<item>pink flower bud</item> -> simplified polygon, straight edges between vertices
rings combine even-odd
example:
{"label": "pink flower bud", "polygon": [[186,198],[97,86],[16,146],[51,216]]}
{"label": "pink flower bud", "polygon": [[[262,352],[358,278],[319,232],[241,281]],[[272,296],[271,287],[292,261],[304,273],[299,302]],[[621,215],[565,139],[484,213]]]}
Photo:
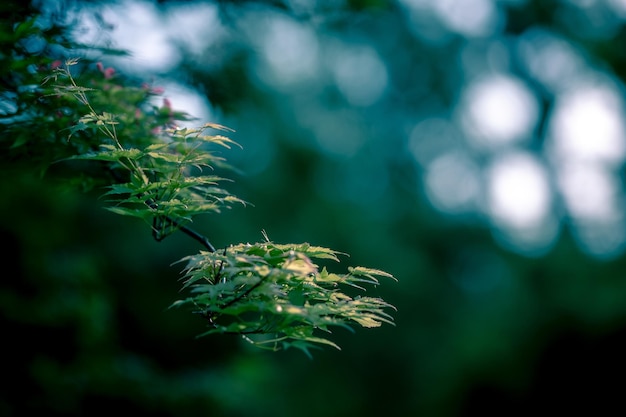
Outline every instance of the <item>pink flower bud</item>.
{"label": "pink flower bud", "polygon": [[111,79],[115,72],[115,69],[110,67],[105,69],[104,74],[105,79]]}
{"label": "pink flower bud", "polygon": [[96,65],[97,69],[103,74],[105,79],[109,79],[113,77],[115,70],[114,68],[109,67],[105,69],[102,63],[98,62]]}

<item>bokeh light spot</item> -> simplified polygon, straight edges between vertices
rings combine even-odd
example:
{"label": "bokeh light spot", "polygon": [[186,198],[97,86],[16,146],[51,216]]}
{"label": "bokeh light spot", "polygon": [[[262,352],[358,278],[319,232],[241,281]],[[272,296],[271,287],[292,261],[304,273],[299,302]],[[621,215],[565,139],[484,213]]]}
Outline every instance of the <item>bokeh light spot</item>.
{"label": "bokeh light spot", "polygon": [[619,214],[621,210],[618,206],[617,198],[621,185],[617,181],[613,173],[609,172],[604,165],[578,162],[571,162],[560,166],[558,173],[557,182],[568,211],[573,216],[582,220],[602,220],[615,219]]}
{"label": "bokeh light spot", "polygon": [[467,155],[457,152],[451,152],[443,155],[433,160],[427,167],[425,177],[426,192],[430,200],[434,206],[443,211],[451,213],[459,213],[469,211],[475,208],[476,199],[480,189],[479,169],[475,164]]}
{"label": "bokeh light spot", "polygon": [[386,67],[375,50],[368,46],[344,46],[337,49],[332,60],[330,60],[333,75],[338,88],[351,105],[358,106],[370,106],[380,99],[387,87],[388,81],[388,76]]}
{"label": "bokeh light spot", "polygon": [[466,36],[484,36],[493,32],[498,22],[498,13],[493,1],[489,0],[439,0],[431,3],[436,13],[442,21],[450,30]]}
{"label": "bokeh light spot", "polygon": [[443,154],[456,149],[462,142],[459,132],[453,124],[447,119],[434,117],[426,119],[415,125],[410,134],[409,143],[409,150],[417,162],[424,166],[434,159]]}
{"label": "bokeh light spot", "polygon": [[460,108],[462,125],[475,145],[488,148],[517,141],[530,135],[536,124],[538,116],[538,106],[537,99],[522,82],[512,77],[503,75],[494,75],[473,83],[465,92]]}
{"label": "bokeh light spot", "polygon": [[623,161],[626,152],[625,133],[624,123],[622,119],[623,109],[623,101],[613,87],[602,85],[577,85],[570,91],[564,93],[556,100],[555,109],[550,124],[550,132],[554,155],[557,159],[571,158],[610,163],[618,163]]}
{"label": "bokeh light spot", "polygon": [[583,59],[573,45],[560,37],[545,29],[534,27],[521,34],[517,46],[517,50],[525,70],[547,90],[553,92],[560,91],[587,70]]}
{"label": "bokeh light spot", "polygon": [[319,61],[318,56],[318,42],[315,34],[310,28],[295,21],[279,15],[271,15],[267,14],[265,23],[256,30],[262,42],[263,55],[270,68],[271,74],[266,74],[267,79],[274,84],[285,85],[309,79],[316,74]]}
{"label": "bokeh light spot", "polygon": [[546,216],[550,208],[550,191],[545,170],[541,164],[530,154],[515,152],[496,159],[488,174],[488,208],[490,213],[496,220],[510,225],[516,228],[532,227],[540,223]]}
{"label": "bokeh light spot", "polygon": [[[102,14],[104,20],[111,23],[113,27],[111,35],[116,47],[120,47],[131,54],[127,57],[118,57],[116,65],[122,66],[127,70],[135,73],[139,71],[146,71],[164,72],[175,68],[181,59],[181,55],[177,48],[172,44],[167,29],[167,19],[160,15],[158,8],[152,2],[144,1],[123,1],[118,3],[114,3],[104,9]],[[97,38],[84,41],[102,44],[101,33],[97,30],[91,34]]]}

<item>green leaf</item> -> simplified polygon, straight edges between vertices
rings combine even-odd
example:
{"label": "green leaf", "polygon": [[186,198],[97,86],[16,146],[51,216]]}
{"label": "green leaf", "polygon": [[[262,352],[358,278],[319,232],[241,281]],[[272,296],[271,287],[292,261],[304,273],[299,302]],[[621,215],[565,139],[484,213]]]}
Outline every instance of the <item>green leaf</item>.
{"label": "green leaf", "polygon": [[353,275],[364,276],[368,276],[368,277],[376,275],[377,276],[381,276],[391,278],[397,281],[393,275],[381,270],[362,267],[349,267],[348,270]]}
{"label": "green leaf", "polygon": [[127,216],[136,217],[144,219],[151,219],[154,215],[146,210],[133,209],[122,207],[106,207],[107,210],[112,212],[116,214]]}
{"label": "green leaf", "polygon": [[15,39],[21,39],[38,32],[38,30],[35,25],[36,19],[34,18],[30,18],[20,23],[15,27],[14,32]]}
{"label": "green leaf", "polygon": [[[105,150],[105,151],[89,153],[72,156],[65,159],[72,160],[70,159],[85,160],[95,160],[111,162],[115,162],[119,161],[123,159],[129,159],[131,160],[138,159],[144,155],[139,149],[115,149],[113,150]],[[102,145],[103,149],[107,146]]]}

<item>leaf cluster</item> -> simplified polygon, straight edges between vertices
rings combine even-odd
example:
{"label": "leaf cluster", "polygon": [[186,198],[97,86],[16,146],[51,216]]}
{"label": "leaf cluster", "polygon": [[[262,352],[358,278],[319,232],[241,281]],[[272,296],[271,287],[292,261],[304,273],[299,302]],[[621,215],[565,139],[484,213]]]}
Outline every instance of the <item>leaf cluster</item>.
{"label": "leaf cluster", "polygon": [[[108,209],[118,214],[140,218],[152,225],[155,237],[160,240],[179,228],[192,222],[194,216],[212,212],[219,212],[221,208],[244,202],[218,185],[225,179],[212,173],[215,166],[226,167],[225,160],[210,149],[212,145],[230,148],[235,142],[222,135],[210,135],[205,133],[208,129],[226,131],[226,127],[208,122],[198,128],[178,128],[174,121],[187,119],[185,114],[172,112],[167,102],[161,107],[153,106],[149,111],[141,110],[150,92],[145,89],[130,88],[125,99],[113,96],[126,88],[86,89],[77,84],[69,69],[78,62],[72,59],[63,67],[57,68],[53,76],[55,93],[60,96],[69,96],[83,105],[87,112],[82,115],[76,123],[68,128],[70,142],[77,135],[91,139],[92,144],[85,152],[70,156],[64,160],[96,161],[105,165],[113,177],[104,196],[109,204]],[[97,103],[119,103],[111,106],[116,113],[97,111]]]}
{"label": "leaf cluster", "polygon": [[380,270],[351,266],[345,274],[330,273],[325,267],[320,268],[313,260],[328,260],[338,262],[340,253],[330,249],[306,244],[277,244],[270,241],[265,234],[265,240],[261,243],[232,245],[221,252],[203,252],[183,259],[187,264],[184,270],[184,288],[190,293],[189,297],[175,302],[172,306],[190,308],[207,320],[209,329],[199,336],[214,334],[239,334],[255,345],[277,350],[293,347],[300,349],[309,354],[309,348],[321,345],[329,345],[339,349],[328,337],[332,327],[343,327],[351,330],[354,323],[367,328],[377,327],[384,323],[393,324],[393,319],[385,310],[395,307],[379,298],[347,295],[345,289],[365,290],[364,286],[377,286],[379,276],[394,279],[392,275]]}

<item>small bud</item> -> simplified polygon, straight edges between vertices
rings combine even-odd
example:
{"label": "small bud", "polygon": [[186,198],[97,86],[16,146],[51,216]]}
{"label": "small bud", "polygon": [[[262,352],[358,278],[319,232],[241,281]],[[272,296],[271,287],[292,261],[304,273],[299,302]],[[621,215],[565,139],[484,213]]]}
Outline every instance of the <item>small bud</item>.
{"label": "small bud", "polygon": [[96,65],[97,69],[103,74],[105,79],[109,79],[113,77],[115,70],[114,68],[109,67],[105,69],[102,63],[98,62]]}

